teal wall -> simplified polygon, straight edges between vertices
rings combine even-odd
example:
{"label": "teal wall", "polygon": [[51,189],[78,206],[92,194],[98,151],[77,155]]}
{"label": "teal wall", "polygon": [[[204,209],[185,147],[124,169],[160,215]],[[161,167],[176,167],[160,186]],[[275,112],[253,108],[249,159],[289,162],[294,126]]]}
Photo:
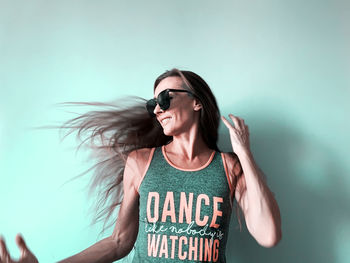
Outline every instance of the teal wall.
{"label": "teal wall", "polygon": [[[28,244],[42,262],[53,262],[78,252],[96,242],[101,225],[90,226],[91,217],[84,179],[63,184],[69,179],[85,170],[90,164],[86,152],[75,153],[76,140],[72,137],[61,143],[57,130],[35,130],[36,126],[58,124],[74,115],[55,104],[66,101],[110,101],[125,95],[136,95],[147,98],[152,97],[152,85],[155,78],[166,70],[175,67],[194,71],[207,80],[217,98],[222,114],[232,113],[241,116],[250,127],[252,150],[258,163],[267,175],[269,185],[275,193],[281,210],[283,223],[283,239],[277,247],[270,249],[259,247],[246,230],[238,232],[236,220],[232,222],[227,262],[254,262],[293,263],[297,262],[338,263],[350,262],[350,160],[348,152],[350,145],[349,103],[350,97],[350,1],[322,0],[211,1],[207,0],[157,1],[92,1],[0,0],[0,231],[6,238],[9,248],[14,255],[19,256],[14,240],[16,232],[22,232]],[[220,144],[227,151],[228,135],[222,124]]]}

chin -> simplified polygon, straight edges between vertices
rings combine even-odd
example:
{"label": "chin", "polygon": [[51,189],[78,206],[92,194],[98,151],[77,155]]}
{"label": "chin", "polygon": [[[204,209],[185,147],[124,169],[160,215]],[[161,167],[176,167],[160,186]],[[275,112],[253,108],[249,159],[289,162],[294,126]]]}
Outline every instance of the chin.
{"label": "chin", "polygon": [[174,134],[174,130],[172,129],[167,128],[163,128],[163,133],[167,136],[173,136]]}
{"label": "chin", "polygon": [[165,130],[163,130],[164,135],[169,136],[173,136],[173,133],[169,131]]}

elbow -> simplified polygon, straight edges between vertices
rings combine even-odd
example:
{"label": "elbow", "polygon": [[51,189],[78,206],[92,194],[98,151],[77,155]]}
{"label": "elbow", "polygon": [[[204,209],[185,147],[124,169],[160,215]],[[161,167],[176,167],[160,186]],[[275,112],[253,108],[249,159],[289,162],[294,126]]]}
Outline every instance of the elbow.
{"label": "elbow", "polygon": [[113,242],[114,252],[114,260],[117,260],[122,258],[128,255],[131,251],[133,247],[134,243],[134,241],[129,238],[131,237],[126,236],[125,233],[113,233],[110,237]]}
{"label": "elbow", "polygon": [[263,240],[262,240],[259,242],[258,243],[262,246],[267,248],[271,248],[277,246],[277,244],[281,241],[282,237],[282,232],[279,230],[273,234]]}
{"label": "elbow", "polygon": [[282,238],[282,234],[281,225],[279,224],[261,224],[257,227],[252,227],[255,225],[247,221],[247,226],[248,230],[255,239],[259,245],[264,246],[262,247],[270,248],[275,246],[280,242]]}

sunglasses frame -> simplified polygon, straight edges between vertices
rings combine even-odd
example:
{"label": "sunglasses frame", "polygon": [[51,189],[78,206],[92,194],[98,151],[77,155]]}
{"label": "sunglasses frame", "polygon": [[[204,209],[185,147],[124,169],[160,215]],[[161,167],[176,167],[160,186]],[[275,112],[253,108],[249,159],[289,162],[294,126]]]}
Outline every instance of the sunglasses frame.
{"label": "sunglasses frame", "polygon": [[158,104],[161,109],[165,111],[166,110],[170,107],[170,101],[172,98],[171,96],[170,98],[169,92],[185,92],[190,94],[193,95],[193,93],[192,92],[187,90],[173,89],[166,89],[158,94],[157,98],[155,98],[151,99],[146,102],[146,106],[147,110],[152,117],[155,117],[154,110],[157,104]]}

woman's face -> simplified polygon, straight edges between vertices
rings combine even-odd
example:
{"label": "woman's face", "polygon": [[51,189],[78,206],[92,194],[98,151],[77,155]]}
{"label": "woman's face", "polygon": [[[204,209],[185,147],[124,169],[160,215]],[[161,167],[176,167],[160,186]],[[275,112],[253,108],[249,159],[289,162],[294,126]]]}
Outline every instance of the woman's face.
{"label": "woman's face", "polygon": [[[198,114],[201,107],[197,100],[190,96],[185,92],[169,92],[170,97],[172,98],[170,102],[170,107],[164,111],[157,105],[154,110],[154,114],[155,114],[158,121],[161,125],[163,129],[164,134],[168,136],[176,136],[182,133],[188,132],[198,120],[199,118]],[[154,97],[157,98],[158,94],[163,91],[167,89],[174,89],[185,90],[182,86],[183,83],[181,77],[172,76],[164,79],[159,83],[154,92]]]}

